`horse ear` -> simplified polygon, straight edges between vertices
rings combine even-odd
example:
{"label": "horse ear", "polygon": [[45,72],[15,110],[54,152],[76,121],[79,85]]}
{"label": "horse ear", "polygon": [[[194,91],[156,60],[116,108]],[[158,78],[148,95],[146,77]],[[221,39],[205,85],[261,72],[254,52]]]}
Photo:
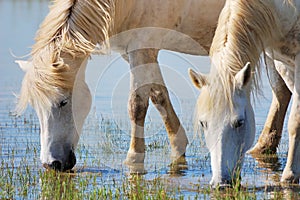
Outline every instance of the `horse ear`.
{"label": "horse ear", "polygon": [[245,66],[235,75],[235,84],[237,88],[241,89],[249,83],[251,78],[251,73],[252,73],[251,69],[250,62],[247,62]]}
{"label": "horse ear", "polygon": [[19,67],[25,72],[26,72],[32,67],[32,63],[30,61],[16,60],[15,63],[19,64]]}
{"label": "horse ear", "polygon": [[190,78],[195,86],[200,89],[204,86],[208,84],[207,76],[204,74],[195,72],[194,70],[190,69],[189,70],[189,74]]}

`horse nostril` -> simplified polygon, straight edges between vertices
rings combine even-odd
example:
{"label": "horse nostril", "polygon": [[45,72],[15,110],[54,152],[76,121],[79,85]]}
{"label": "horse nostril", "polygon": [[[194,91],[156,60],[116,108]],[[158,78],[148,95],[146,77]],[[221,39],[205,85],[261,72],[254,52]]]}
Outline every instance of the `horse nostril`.
{"label": "horse nostril", "polygon": [[76,162],[76,157],[74,152],[72,151],[71,150],[68,158],[68,159],[64,168],[64,170],[70,170],[75,166]]}
{"label": "horse nostril", "polygon": [[55,170],[58,171],[62,171],[62,163],[61,162],[56,160],[57,161],[53,161],[49,166],[50,168]]}

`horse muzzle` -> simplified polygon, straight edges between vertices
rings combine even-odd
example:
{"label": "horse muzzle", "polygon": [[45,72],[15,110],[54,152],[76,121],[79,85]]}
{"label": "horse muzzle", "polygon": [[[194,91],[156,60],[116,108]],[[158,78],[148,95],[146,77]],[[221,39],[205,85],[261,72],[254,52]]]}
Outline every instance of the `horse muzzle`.
{"label": "horse muzzle", "polygon": [[237,187],[241,186],[239,185],[241,178],[240,174],[239,176],[233,178],[233,177],[226,176],[226,178],[222,178],[221,180],[211,180],[210,184],[211,186],[211,188],[216,189],[223,190],[229,188]]}
{"label": "horse muzzle", "polygon": [[233,184],[230,178],[230,177],[226,178],[222,178],[221,180],[211,180],[210,184],[213,189],[217,189],[217,188],[221,190],[228,188],[231,188]]}
{"label": "horse muzzle", "polygon": [[75,166],[76,162],[76,157],[74,152],[72,151],[71,150],[65,162],[63,162],[59,160],[55,160],[50,163],[45,163],[44,162],[43,167],[47,169],[52,169],[52,170],[64,172],[65,171],[70,170]]}

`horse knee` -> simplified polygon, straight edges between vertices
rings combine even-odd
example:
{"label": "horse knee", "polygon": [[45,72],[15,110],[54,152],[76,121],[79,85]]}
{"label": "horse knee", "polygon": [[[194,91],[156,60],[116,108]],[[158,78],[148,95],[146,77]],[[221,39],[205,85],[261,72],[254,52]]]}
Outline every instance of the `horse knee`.
{"label": "horse knee", "polygon": [[137,121],[141,121],[143,123],[145,118],[148,107],[148,102],[149,104],[148,97],[144,97],[136,92],[132,92],[130,96],[128,105],[128,109],[129,115],[131,120]]}
{"label": "horse knee", "polygon": [[151,90],[150,95],[151,101],[154,103],[152,104],[163,106],[161,107],[166,107],[169,96],[168,98],[168,92],[166,88],[164,87],[166,86],[159,86],[157,87],[152,87]]}

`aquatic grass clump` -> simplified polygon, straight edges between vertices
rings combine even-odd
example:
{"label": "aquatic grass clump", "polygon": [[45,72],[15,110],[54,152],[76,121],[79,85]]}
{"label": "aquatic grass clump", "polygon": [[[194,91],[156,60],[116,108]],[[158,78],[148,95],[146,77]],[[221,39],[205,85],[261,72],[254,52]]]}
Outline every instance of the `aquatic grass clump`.
{"label": "aquatic grass clump", "polygon": [[33,198],[37,195],[36,191],[38,190],[38,177],[36,168],[40,170],[36,165],[32,165],[33,161],[30,156],[25,156],[18,159],[15,155],[15,150],[11,150],[12,154],[10,155],[9,160],[2,160],[0,168],[0,199],[4,199],[29,198]]}

